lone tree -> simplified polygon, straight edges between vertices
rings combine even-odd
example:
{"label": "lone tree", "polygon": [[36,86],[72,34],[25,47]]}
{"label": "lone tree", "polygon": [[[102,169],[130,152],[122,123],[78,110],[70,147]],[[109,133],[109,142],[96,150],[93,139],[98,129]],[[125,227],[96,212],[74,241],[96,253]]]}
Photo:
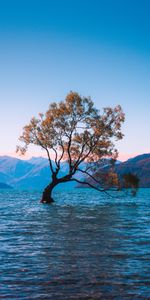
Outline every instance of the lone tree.
{"label": "lone tree", "polygon": [[[23,155],[27,150],[29,145],[32,144],[39,146],[46,151],[48,158],[51,175],[50,181],[47,187],[44,189],[41,201],[43,203],[49,203],[53,202],[52,193],[53,189],[60,183],[72,181],[79,183],[83,183],[90,187],[97,189],[99,191],[105,191],[105,188],[101,188],[99,179],[94,176],[93,169],[95,173],[97,168],[99,168],[100,162],[105,158],[109,158],[116,159],[118,153],[114,145],[114,141],[122,139],[123,135],[121,131],[121,125],[124,120],[124,112],[123,114],[120,104],[114,108],[106,107],[101,114],[99,110],[94,107],[94,103],[90,98],[82,97],[77,92],[70,92],[64,101],[51,103],[45,114],[39,114],[39,118],[33,117],[28,125],[24,127],[22,136],[18,139],[24,144],[17,147],[17,151],[20,151]],[[67,161],[68,165],[68,172],[64,176],[60,176],[61,165],[62,161]],[[85,176],[83,181],[75,175],[80,173]],[[88,180],[92,178],[92,183]]]}

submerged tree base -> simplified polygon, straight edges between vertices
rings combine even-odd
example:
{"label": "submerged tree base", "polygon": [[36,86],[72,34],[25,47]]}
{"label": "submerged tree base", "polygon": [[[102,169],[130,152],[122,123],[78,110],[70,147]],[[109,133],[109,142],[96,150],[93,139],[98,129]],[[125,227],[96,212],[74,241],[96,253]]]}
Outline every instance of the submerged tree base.
{"label": "submerged tree base", "polygon": [[45,204],[50,204],[54,202],[54,201],[51,195],[52,194],[52,190],[53,188],[51,184],[47,186],[43,192],[41,201],[39,202]]}
{"label": "submerged tree base", "polygon": [[41,198],[40,203],[45,204],[49,204],[54,203],[54,202],[53,198],[48,198],[48,199],[44,197],[42,197],[42,200]]}

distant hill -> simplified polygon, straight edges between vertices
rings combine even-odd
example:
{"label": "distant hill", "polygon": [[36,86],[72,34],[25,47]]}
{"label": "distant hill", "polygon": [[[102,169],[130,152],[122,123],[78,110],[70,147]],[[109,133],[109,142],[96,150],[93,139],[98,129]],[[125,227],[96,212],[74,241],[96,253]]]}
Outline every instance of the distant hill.
{"label": "distant hill", "polygon": [[[34,157],[28,160],[23,160],[7,156],[0,156],[0,183],[6,184],[6,185],[21,189],[31,189],[40,190],[44,188],[49,182],[51,177],[51,172],[50,172],[48,160],[46,158],[38,157]],[[134,173],[139,177],[140,181],[140,187],[150,187],[150,154],[143,154],[127,160],[126,162],[117,162],[115,167],[117,172],[121,177],[125,173],[130,172]],[[63,161],[61,171],[60,177],[67,173],[67,163]],[[68,183],[60,185],[60,188],[64,188],[63,189],[76,186],[76,182],[71,182],[73,183]],[[81,174],[77,174],[77,178],[82,178]],[[107,162],[105,166],[107,167]]]}
{"label": "distant hill", "polygon": [[0,189],[11,189],[13,188],[9,185],[5,183],[1,183],[0,181]]}
{"label": "distant hill", "polygon": [[121,164],[116,165],[116,172],[121,176],[126,173],[130,172],[136,175],[137,175],[140,180],[140,184],[139,182],[140,187],[150,187],[150,154],[143,154],[127,160],[126,162],[122,162]]}
{"label": "distant hill", "polygon": [[[139,178],[139,187],[141,187],[145,188],[145,187],[149,188],[150,186],[150,154],[141,154],[143,155],[139,155],[133,158],[131,158],[124,162],[117,162],[115,165],[115,171],[121,179],[122,177],[123,179],[123,175],[127,173],[131,173],[135,175]],[[99,168],[97,172],[98,173],[105,173],[109,172],[110,165],[109,164],[105,164],[105,165]],[[95,184],[95,182],[91,179],[87,180],[92,184]],[[81,187],[86,187],[88,186],[79,184],[78,186]]]}
{"label": "distant hill", "polygon": [[[12,157],[6,156],[0,156],[0,182],[2,182],[12,186],[12,187],[22,189],[28,189],[33,190],[31,189],[39,190],[43,189],[49,182],[51,177],[51,172],[49,168],[49,164],[48,159],[40,157],[34,157],[28,160],[23,160]],[[68,165],[66,162],[62,162],[60,175],[58,176],[62,176],[65,175],[67,171]],[[75,182],[72,182],[68,183],[62,184],[60,188],[69,188],[75,186],[76,184]]]}

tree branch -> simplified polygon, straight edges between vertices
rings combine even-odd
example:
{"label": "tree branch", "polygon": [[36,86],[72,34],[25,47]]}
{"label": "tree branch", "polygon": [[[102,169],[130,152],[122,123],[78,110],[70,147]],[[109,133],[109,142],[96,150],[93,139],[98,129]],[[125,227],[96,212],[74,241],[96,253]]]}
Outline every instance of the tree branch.
{"label": "tree branch", "polygon": [[[103,192],[108,196],[112,198],[115,198],[116,200],[116,196],[110,195],[108,191],[107,193],[107,190],[103,188],[104,189],[100,189],[93,185],[88,182],[84,182],[79,180],[75,178],[73,178],[68,181],[76,181],[78,183],[88,185],[89,187],[94,189],[100,192]],[[116,192],[117,191],[118,193],[118,189],[114,190],[116,189],[112,189],[111,191],[115,191]]]}
{"label": "tree branch", "polygon": [[50,169],[53,174],[54,174],[54,170],[52,164],[52,162],[50,156],[49,151],[46,146],[44,146],[38,138],[36,132],[34,132],[35,137],[37,140],[40,146],[45,150],[46,150],[48,158]]}
{"label": "tree branch", "polygon": [[78,161],[76,165],[76,169],[83,161],[86,161],[84,160],[88,157],[92,150],[92,147],[90,147],[89,151],[80,159]]}
{"label": "tree branch", "polygon": [[52,164],[52,162],[50,156],[49,151],[46,147],[42,147],[46,150],[48,158],[50,167],[52,173],[54,174],[54,170]]}
{"label": "tree branch", "polygon": [[55,163],[57,168],[58,168],[58,164],[57,160],[58,158],[58,154],[55,148],[52,147],[53,152],[54,150],[55,156]]}
{"label": "tree branch", "polygon": [[71,131],[70,136],[67,138],[69,138],[67,150],[68,154],[69,162],[69,167],[71,173],[72,167],[72,162],[70,150],[72,139],[72,135],[73,131]]}
{"label": "tree branch", "polygon": [[59,159],[58,160],[58,166],[60,169],[60,163],[64,155],[65,150],[62,142],[61,141],[62,152]]}
{"label": "tree branch", "polygon": [[100,192],[103,192],[107,194],[107,195],[113,197],[104,189],[97,188],[97,187],[93,185],[88,182],[84,182],[79,180],[75,178],[71,178],[73,179],[70,179],[70,181],[77,181],[75,182],[85,185],[83,184],[87,185],[92,188]]}
{"label": "tree branch", "polygon": [[97,183],[100,184],[100,182],[93,176],[85,170],[84,170],[77,168],[77,171],[83,172],[82,173],[87,175]]}
{"label": "tree branch", "polygon": [[75,163],[74,168],[76,168],[76,165],[77,167],[79,160],[80,162],[80,159],[82,156],[84,149],[86,145],[86,144],[85,142],[82,146],[81,151],[78,158]]}

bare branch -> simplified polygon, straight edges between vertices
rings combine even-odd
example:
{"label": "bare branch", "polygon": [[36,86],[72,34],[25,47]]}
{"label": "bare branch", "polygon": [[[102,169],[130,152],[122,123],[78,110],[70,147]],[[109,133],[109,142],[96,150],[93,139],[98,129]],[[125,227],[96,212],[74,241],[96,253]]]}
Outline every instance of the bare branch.
{"label": "bare branch", "polygon": [[100,184],[100,181],[99,181],[93,176],[85,170],[84,170],[77,168],[77,171],[79,171],[84,174],[87,175],[93,180],[97,183]]}
{"label": "bare branch", "polygon": [[54,151],[55,155],[55,161],[56,167],[58,167],[58,163],[57,158],[58,160],[58,154],[55,148],[53,146],[52,149]]}
{"label": "bare branch", "polygon": [[58,160],[58,165],[60,168],[60,163],[63,158],[65,151],[63,144],[64,143],[61,143],[62,151],[62,152]]}
{"label": "bare branch", "polygon": [[77,167],[80,160],[83,154],[85,146],[86,146],[86,144],[85,142],[82,146],[81,151],[78,158],[75,163],[74,166],[75,169]]}
{"label": "bare branch", "polygon": [[45,150],[46,150],[46,151],[48,158],[50,169],[53,174],[54,172],[54,168],[53,170],[52,162],[48,148],[42,144],[40,140],[38,138],[36,132],[34,132],[35,137],[37,140],[40,146]]}
{"label": "bare branch", "polygon": [[77,168],[82,162],[86,160],[87,156],[88,157],[92,150],[92,148],[90,148],[88,152],[80,159],[79,160],[77,164],[76,165]]}
{"label": "bare branch", "polygon": [[73,179],[70,179],[70,181],[75,181],[80,184],[86,185],[100,192],[104,192],[106,194],[111,197],[114,197],[108,193],[106,189],[102,189],[98,188],[90,183],[89,182],[81,181],[75,178],[71,178]]}
{"label": "bare branch", "polygon": [[72,135],[73,131],[71,131],[69,138],[67,150],[68,154],[69,164],[70,173],[71,172],[72,166],[72,160],[70,150],[71,145],[72,141]]}
{"label": "bare branch", "polygon": [[52,161],[50,155],[50,154],[47,148],[45,147],[44,149],[46,150],[47,154],[50,167],[52,173],[54,174],[54,170],[52,165]]}

